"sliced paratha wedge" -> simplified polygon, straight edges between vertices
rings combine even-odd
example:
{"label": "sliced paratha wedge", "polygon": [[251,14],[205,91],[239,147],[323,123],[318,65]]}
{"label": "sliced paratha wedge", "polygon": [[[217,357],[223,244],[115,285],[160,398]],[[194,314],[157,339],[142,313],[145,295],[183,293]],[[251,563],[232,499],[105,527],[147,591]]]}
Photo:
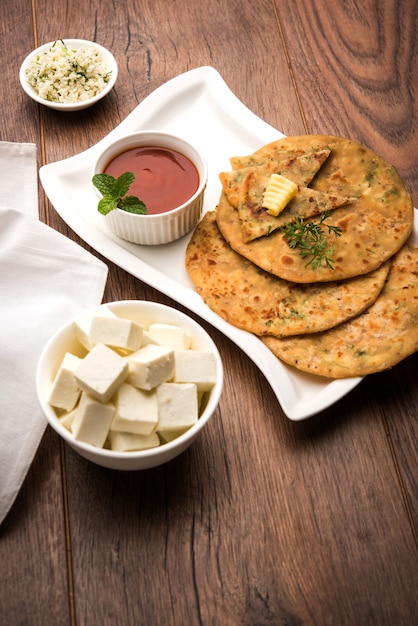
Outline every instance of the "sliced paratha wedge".
{"label": "sliced paratha wedge", "polygon": [[235,156],[230,158],[231,168],[235,170],[247,167],[251,167],[265,165],[271,162],[278,162],[287,159],[296,158],[305,154],[332,150],[334,145],[332,136],[312,135],[301,135],[303,136],[284,137],[261,147],[252,154],[243,156]]}
{"label": "sliced paratha wedge", "polygon": [[255,164],[251,166],[227,172],[221,172],[219,175],[223,190],[231,205],[238,209],[242,182],[248,173],[252,172],[256,172],[268,177],[275,173],[285,176],[300,186],[307,186],[313,179],[327,159],[331,152],[329,148],[318,151],[312,151],[295,156],[288,157],[277,160],[272,159],[258,165]]}
{"label": "sliced paratha wedge", "polygon": [[418,248],[411,248],[405,245],[393,258],[387,281],[377,299],[367,310],[355,318],[327,331],[318,334],[280,339],[273,337],[262,337],[262,341],[277,357],[303,371],[330,378],[342,378],[362,376],[388,369],[418,350]]}
{"label": "sliced paratha wedge", "polygon": [[263,197],[270,179],[256,171],[250,171],[244,178],[241,184],[240,198],[238,208],[238,216],[240,221],[243,240],[246,243],[270,234],[285,224],[292,222],[297,218],[305,219],[350,203],[354,198],[340,196],[335,193],[329,194],[304,186],[300,188],[295,198],[291,200],[279,215],[275,216],[269,214],[263,206]]}
{"label": "sliced paratha wedge", "polygon": [[317,332],[331,327],[358,314],[373,303],[382,289],[389,270],[390,262],[368,275],[341,282],[322,284],[300,285],[290,283],[265,272],[232,250],[220,233],[216,223],[214,212],[206,213],[196,228],[188,245],[186,253],[186,268],[197,290],[208,306],[224,319],[235,326],[258,335],[268,334],[283,337],[296,334]]}
{"label": "sliced paratha wedge", "polygon": [[[310,186],[324,193],[356,197],[348,205],[334,209],[328,223],[342,229],[341,237],[323,235],[328,241],[333,261],[332,268],[325,265],[314,268],[308,258],[301,258],[299,247],[292,248],[278,229],[270,235],[247,243],[243,241],[239,217],[223,195],[217,209],[217,223],[222,233],[233,249],[263,269],[289,281],[303,283],[339,280],[370,272],[378,267],[399,250],[407,240],[412,230],[413,222],[413,206],[412,199],[394,168],[370,149],[345,138],[329,137],[328,142],[333,145],[333,150]],[[311,221],[318,223],[320,218],[315,216]],[[298,145],[301,138],[295,138]]]}

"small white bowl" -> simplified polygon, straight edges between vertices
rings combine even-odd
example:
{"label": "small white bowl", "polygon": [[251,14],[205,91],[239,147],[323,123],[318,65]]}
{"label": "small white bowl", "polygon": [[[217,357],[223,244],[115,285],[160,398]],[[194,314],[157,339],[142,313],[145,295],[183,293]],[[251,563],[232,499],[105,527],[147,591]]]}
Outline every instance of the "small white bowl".
{"label": "small white bowl", "polygon": [[216,383],[207,394],[206,403],[197,423],[184,433],[175,439],[158,447],[136,452],[119,452],[100,448],[75,440],[71,433],[59,420],[55,411],[48,401],[53,381],[65,353],[70,352],[83,357],[85,353],[76,338],[72,320],[63,325],[49,340],[43,350],[39,360],[36,375],[36,385],[38,398],[42,409],[51,427],[80,455],[90,461],[104,467],[120,470],[142,470],[163,464],[178,456],[189,447],[205,427],[217,408],[223,387],[223,367],[220,355],[214,342],[205,330],[191,318],[178,310],[155,302],[132,300],[103,304],[117,315],[148,325],[155,322],[174,324],[182,327],[191,336],[193,349],[211,352],[215,358],[217,373]]}
{"label": "small white bowl", "polygon": [[[116,208],[102,218],[106,220],[107,226],[118,236],[130,242],[146,245],[156,245],[168,243],[183,236],[195,227],[201,216],[208,174],[207,163],[202,153],[194,146],[182,138],[166,132],[153,130],[146,130],[136,132],[119,139],[107,146],[97,159],[93,166],[92,175],[103,172],[105,168],[112,159],[123,152],[135,147],[148,146],[165,147],[179,152],[190,159],[197,169],[199,176],[199,184],[198,188],[188,201],[176,208],[160,214],[135,214]],[[98,199],[102,196],[97,192]]]}
{"label": "small white bowl", "polygon": [[93,48],[99,52],[101,60],[105,63],[111,73],[110,78],[104,89],[91,98],[86,100],[68,103],[64,103],[49,101],[41,97],[29,83],[27,79],[26,71],[30,63],[34,57],[47,51],[54,45],[54,41],[47,43],[37,48],[27,56],[20,67],[19,76],[20,82],[23,89],[33,100],[49,108],[64,111],[78,111],[92,106],[106,96],[114,88],[118,74],[118,68],[116,60],[110,51],[95,42],[79,39],[64,39],[63,41],[68,48],[76,49],[85,48]]}

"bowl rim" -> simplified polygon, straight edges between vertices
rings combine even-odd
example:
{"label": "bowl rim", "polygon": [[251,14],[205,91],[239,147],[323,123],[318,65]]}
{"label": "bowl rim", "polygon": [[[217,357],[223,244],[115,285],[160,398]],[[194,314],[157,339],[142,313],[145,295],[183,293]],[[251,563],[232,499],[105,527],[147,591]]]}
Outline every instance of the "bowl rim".
{"label": "bowl rim", "polygon": [[[118,215],[122,215],[127,220],[138,218],[146,219],[148,222],[166,219],[170,216],[175,216],[199,197],[204,192],[207,185],[208,175],[208,166],[207,161],[202,151],[195,145],[183,137],[174,133],[161,130],[151,129],[144,129],[128,133],[107,144],[101,152],[96,157],[92,166],[92,176],[97,173],[101,173],[98,164],[103,157],[107,152],[112,152],[118,144],[122,144],[126,141],[132,139],[132,141],[148,135],[156,137],[161,139],[166,138],[182,144],[197,155],[201,162],[202,168],[202,176],[198,170],[199,176],[199,184],[194,194],[182,204],[170,210],[156,214],[137,214],[126,211],[119,208],[113,209]],[[125,150],[122,147],[122,150],[114,153],[113,158]],[[198,167],[191,157],[189,156],[196,168]],[[95,189],[97,197],[100,197],[100,193]],[[113,159],[110,154],[108,161]],[[181,148],[177,150],[181,153]],[[132,146],[128,146],[127,149]]]}
{"label": "bowl rim", "polygon": [[[106,96],[114,88],[118,75],[118,65],[116,59],[110,50],[95,41],[73,38],[61,38],[46,43],[39,46],[30,52],[25,58],[21,64],[19,71],[19,79],[22,88],[28,96],[38,103],[50,108],[58,110],[74,110],[91,106]],[[26,78],[26,69],[29,63],[35,55],[43,52],[49,49],[56,41],[62,41],[67,45],[77,48],[88,47],[94,47],[101,53],[103,60],[111,66],[111,78],[102,91],[101,91],[94,96],[86,100],[74,102],[64,103],[50,101],[40,97],[34,89],[28,82]]]}
{"label": "bowl rim", "polygon": [[224,378],[224,372],[222,360],[215,342],[204,328],[196,321],[185,313],[171,306],[148,300],[122,300],[104,303],[84,310],[98,310],[102,307],[107,307],[115,311],[140,304],[149,309],[159,310],[174,316],[180,320],[186,320],[186,324],[205,337],[215,358],[217,374],[217,380],[209,394],[206,406],[195,424],[182,434],[169,442],[163,443],[156,447],[138,451],[122,452],[96,447],[92,445],[75,439],[70,432],[60,421],[53,408],[48,402],[43,392],[45,386],[43,373],[46,368],[55,343],[62,334],[71,332],[74,317],[63,324],[55,331],[44,346],[38,361],[35,380],[38,402],[50,426],[72,447],[103,459],[127,461],[163,457],[189,440],[192,442],[212,416],[219,402],[223,390]]}

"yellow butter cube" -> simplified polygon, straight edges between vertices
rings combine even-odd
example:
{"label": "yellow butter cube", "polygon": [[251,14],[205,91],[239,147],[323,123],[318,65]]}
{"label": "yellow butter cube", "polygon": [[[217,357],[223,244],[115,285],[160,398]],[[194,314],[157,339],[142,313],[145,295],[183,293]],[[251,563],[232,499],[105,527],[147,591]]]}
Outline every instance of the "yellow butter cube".
{"label": "yellow butter cube", "polygon": [[296,195],[298,192],[298,187],[296,183],[279,174],[272,174],[263,197],[263,202],[262,206],[267,209],[267,211],[270,215],[277,216]]}

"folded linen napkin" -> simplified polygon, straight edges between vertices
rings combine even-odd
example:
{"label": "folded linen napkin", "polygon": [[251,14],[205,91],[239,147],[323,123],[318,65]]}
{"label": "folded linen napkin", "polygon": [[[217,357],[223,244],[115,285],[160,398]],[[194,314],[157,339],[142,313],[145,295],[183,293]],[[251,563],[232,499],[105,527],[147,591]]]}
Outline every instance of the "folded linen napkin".
{"label": "folded linen napkin", "polygon": [[29,143],[17,143],[0,141],[0,181],[1,185],[0,194],[0,208],[15,208],[33,216],[38,216],[38,195],[37,178],[36,145]]}
{"label": "folded linen napkin", "polygon": [[[34,159],[36,173],[36,154],[33,145],[23,144],[6,146],[0,141],[0,172],[7,171],[8,195],[4,197],[1,190],[5,187],[5,180],[0,180],[0,417],[0,525],[12,506],[34,457],[47,423],[38,404],[35,381],[37,363],[44,345],[57,328],[85,308],[101,303],[107,276],[107,266],[71,240],[39,221],[34,215],[38,207],[36,188],[37,179],[33,177]],[[2,167],[2,158],[5,154],[17,156],[15,160],[9,158],[7,170]],[[21,180],[20,186],[9,183],[11,178]],[[6,203],[15,205],[7,208]]]}

